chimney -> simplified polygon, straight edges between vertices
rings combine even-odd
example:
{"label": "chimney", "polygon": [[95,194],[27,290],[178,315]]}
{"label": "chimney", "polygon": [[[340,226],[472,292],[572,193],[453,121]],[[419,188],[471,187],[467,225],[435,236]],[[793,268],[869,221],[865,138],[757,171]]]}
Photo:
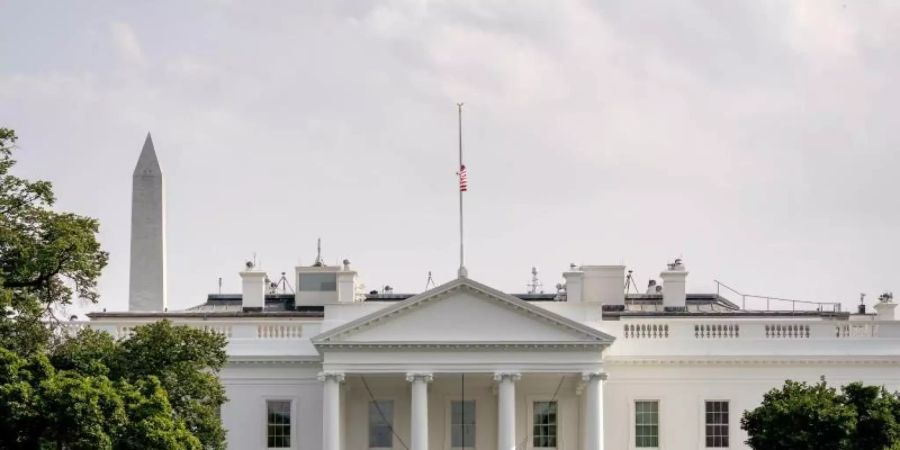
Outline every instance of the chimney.
{"label": "chimney", "polygon": [[583,289],[584,273],[577,270],[575,264],[571,264],[569,271],[562,273],[565,280],[566,301],[569,303],[578,303],[582,302],[582,293]]}
{"label": "chimney", "polygon": [[583,273],[583,282],[582,301],[607,305],[625,305],[624,285],[625,275],[625,265],[585,265],[580,268]]}
{"label": "chimney", "polygon": [[255,269],[253,262],[248,262],[246,271],[239,272],[242,279],[242,306],[244,312],[259,312],[263,310],[265,304],[266,282],[266,272]]}
{"label": "chimney", "polygon": [[896,312],[897,304],[893,301],[893,297],[892,293],[885,293],[879,297],[878,303],[874,305],[874,307],[877,313],[877,320],[890,321],[898,320]]}
{"label": "chimney", "polygon": [[686,306],[686,278],[688,274],[681,259],[676,259],[674,263],[668,264],[668,270],[661,272],[660,276],[663,282],[663,307],[668,308],[684,309]]}
{"label": "chimney", "polygon": [[625,305],[625,266],[581,266],[581,271],[584,272],[584,285],[582,295],[582,301],[600,303],[606,305]]}
{"label": "chimney", "polygon": [[337,299],[338,303],[351,303],[355,301],[356,285],[357,272],[350,269],[350,262],[348,259],[344,259],[342,268],[337,274],[337,291],[338,289]]}

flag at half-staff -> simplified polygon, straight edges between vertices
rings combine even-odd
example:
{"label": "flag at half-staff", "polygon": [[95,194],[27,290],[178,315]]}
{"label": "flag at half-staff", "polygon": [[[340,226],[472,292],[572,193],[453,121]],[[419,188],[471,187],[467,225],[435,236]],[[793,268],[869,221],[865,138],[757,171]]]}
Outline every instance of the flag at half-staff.
{"label": "flag at half-staff", "polygon": [[458,111],[459,137],[459,169],[457,173],[458,177],[459,191],[459,212],[460,262],[458,273],[459,278],[463,278],[468,277],[464,262],[464,235],[463,228],[464,224],[463,215],[463,193],[468,190],[468,179],[466,166],[463,162],[462,120],[462,109],[463,103],[457,103]]}
{"label": "flag at half-staff", "polygon": [[461,165],[458,172],[459,180],[459,192],[466,192],[468,185],[467,171],[465,165]]}

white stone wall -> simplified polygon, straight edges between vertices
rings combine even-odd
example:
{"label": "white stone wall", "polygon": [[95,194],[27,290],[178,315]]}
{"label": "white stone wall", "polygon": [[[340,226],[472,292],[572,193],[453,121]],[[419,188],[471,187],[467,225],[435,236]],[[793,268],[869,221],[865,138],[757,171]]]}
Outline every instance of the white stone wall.
{"label": "white stone wall", "polygon": [[855,381],[863,381],[868,384],[884,385],[891,391],[900,390],[900,372],[893,367],[866,365],[839,365],[798,364],[759,365],[745,364],[666,365],[662,364],[607,365],[609,377],[605,387],[605,424],[607,449],[634,449],[634,416],[633,405],[635,400],[658,400],[660,411],[660,449],[705,449],[704,430],[704,401],[709,400],[728,400],[730,404],[730,449],[745,449],[746,433],[740,429],[740,418],[744,411],[759,406],[766,391],[783,385],[785,379],[814,382],[824,375],[830,385],[838,386]]}
{"label": "white stone wall", "polygon": [[317,378],[318,368],[313,366],[284,366],[261,364],[230,364],[220,375],[229,400],[222,408],[222,417],[223,425],[227,431],[228,448],[232,450],[245,450],[266,449],[267,412],[266,400],[290,400],[292,404],[292,450],[321,450],[322,422],[322,384]]}
{"label": "white stone wall", "polygon": [[[782,384],[786,378],[814,382],[824,375],[835,386],[861,380],[869,384],[884,385],[890,390],[900,390],[900,373],[889,368],[872,366],[792,364],[763,366],[675,365],[614,364],[608,367],[609,379],[605,383],[605,443],[607,449],[634,449],[634,400],[658,400],[660,404],[660,449],[704,449],[704,401],[709,400],[728,400],[730,405],[730,449],[745,449],[746,434],[740,429],[740,418],[744,411],[758,406],[765,392]],[[293,404],[292,448],[298,450],[320,449],[322,429],[322,391],[316,367],[269,367],[257,364],[229,365],[222,375],[229,399],[222,412],[230,449],[266,449],[266,399],[291,400]],[[556,396],[560,410],[560,450],[580,449],[580,427],[583,411],[581,398],[577,393],[580,378],[575,375],[525,374],[516,385],[516,441],[531,449],[531,406],[534,401],[551,400],[559,385]],[[342,387],[342,426],[345,450],[368,450],[368,405],[370,397],[359,376],[350,374]],[[438,374],[429,386],[429,448],[449,450],[449,404],[460,397],[460,376],[456,374]],[[497,427],[497,396],[491,377],[485,374],[468,374],[466,378],[466,399],[475,399],[477,412],[477,449],[489,449],[496,445]],[[368,375],[366,380],[375,398],[393,400],[395,428],[400,437],[409,445],[410,384],[398,375]],[[396,439],[394,449],[404,448]]]}

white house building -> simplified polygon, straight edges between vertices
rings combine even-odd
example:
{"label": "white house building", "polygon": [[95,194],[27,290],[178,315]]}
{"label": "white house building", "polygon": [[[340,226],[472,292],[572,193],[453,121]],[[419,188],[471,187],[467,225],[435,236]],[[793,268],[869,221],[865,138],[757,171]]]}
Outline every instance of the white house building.
{"label": "white house building", "polygon": [[249,264],[241,273],[241,294],[210,294],[203,304],[180,311],[166,310],[165,284],[164,201],[161,176],[149,137],[137,167],[135,177],[160,177],[134,182],[134,192],[132,241],[132,293],[131,311],[90,313],[90,326],[124,337],[137,325],[165,318],[181,324],[214,330],[227,336],[229,361],[221,375],[229,400],[221,411],[230,449],[378,450],[509,450],[744,449],[746,436],[739,424],[741,413],[760,404],[764,393],[790,379],[816,381],[822,376],[835,385],[859,380],[900,391],[900,325],[891,296],[884,296],[871,313],[841,311],[840,305],[758,298],[737,293],[685,293],[687,271],[681,261],[663,267],[661,289],[642,294],[626,293],[626,267],[619,265],[574,265],[562,274],[566,284],[555,293],[504,293],[466,275],[422,293],[361,292],[356,271],[347,260],[342,266],[315,265],[294,268],[292,293],[273,288],[265,272]]}

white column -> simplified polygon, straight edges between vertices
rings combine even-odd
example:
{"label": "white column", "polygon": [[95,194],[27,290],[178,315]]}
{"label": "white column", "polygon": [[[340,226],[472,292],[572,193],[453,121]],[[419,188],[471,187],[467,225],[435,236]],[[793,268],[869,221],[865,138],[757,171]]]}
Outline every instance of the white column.
{"label": "white column", "polygon": [[344,379],[344,373],[325,372],[321,372],[318,378],[324,383],[323,390],[323,450],[341,450],[340,409],[340,386]]}
{"label": "white column", "polygon": [[429,438],[428,427],[428,385],[433,379],[432,374],[426,373],[409,373],[406,378],[411,384],[411,406],[410,425],[411,441],[410,450],[428,450],[428,442]]}
{"label": "white column", "polygon": [[498,384],[498,450],[516,450],[515,418],[515,382],[521,378],[521,375],[517,373],[498,373],[494,374],[494,379]]}
{"label": "white column", "polygon": [[583,434],[583,446],[584,450],[604,450],[603,413],[603,382],[607,379],[607,374],[603,372],[589,372],[582,374],[582,379],[585,384],[584,388],[585,416]]}

